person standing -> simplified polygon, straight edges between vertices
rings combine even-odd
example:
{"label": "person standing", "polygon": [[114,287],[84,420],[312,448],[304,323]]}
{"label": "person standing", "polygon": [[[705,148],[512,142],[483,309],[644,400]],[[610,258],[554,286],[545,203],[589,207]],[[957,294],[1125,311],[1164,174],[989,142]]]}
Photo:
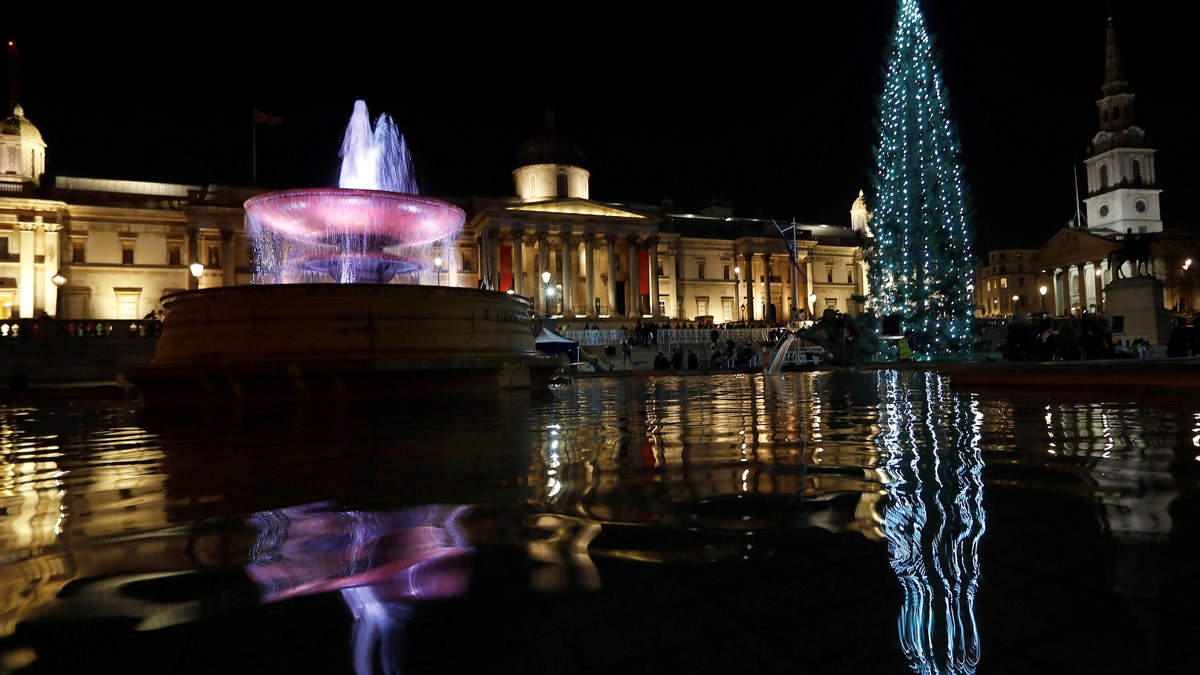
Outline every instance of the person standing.
{"label": "person standing", "polygon": [[1166,354],[1169,357],[1183,357],[1188,356],[1190,345],[1189,335],[1186,317],[1177,317],[1176,324],[1169,337]]}
{"label": "person standing", "polygon": [[626,363],[632,365],[632,350],[630,341],[627,337],[622,343],[623,365]]}

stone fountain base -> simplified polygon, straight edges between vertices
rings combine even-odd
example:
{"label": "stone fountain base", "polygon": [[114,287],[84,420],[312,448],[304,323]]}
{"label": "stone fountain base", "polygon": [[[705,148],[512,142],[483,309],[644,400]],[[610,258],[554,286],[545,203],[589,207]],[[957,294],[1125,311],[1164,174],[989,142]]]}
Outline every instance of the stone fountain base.
{"label": "stone fountain base", "polygon": [[148,366],[126,371],[125,378],[139,390],[148,404],[176,401],[234,402],[358,396],[413,395],[546,387],[559,364],[556,358],[541,355],[536,348],[529,299],[492,291],[431,286],[368,284],[286,284],[223,287],[170,294],[161,301],[166,314],[154,358]]}

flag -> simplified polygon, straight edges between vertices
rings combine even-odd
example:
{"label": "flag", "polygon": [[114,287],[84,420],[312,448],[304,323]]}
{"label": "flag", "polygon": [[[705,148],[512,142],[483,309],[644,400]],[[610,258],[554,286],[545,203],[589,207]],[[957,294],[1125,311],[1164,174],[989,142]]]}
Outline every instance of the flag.
{"label": "flag", "polygon": [[253,119],[255,123],[265,123],[269,125],[277,125],[282,124],[282,117],[270,115],[255,109],[253,112]]}
{"label": "flag", "polygon": [[[789,256],[793,264],[797,264],[797,252],[794,240],[796,224],[793,219],[793,224],[788,228],[781,228],[774,219],[772,221],[783,238],[788,249]],[[790,231],[793,231],[793,239],[789,240],[786,233]]]}

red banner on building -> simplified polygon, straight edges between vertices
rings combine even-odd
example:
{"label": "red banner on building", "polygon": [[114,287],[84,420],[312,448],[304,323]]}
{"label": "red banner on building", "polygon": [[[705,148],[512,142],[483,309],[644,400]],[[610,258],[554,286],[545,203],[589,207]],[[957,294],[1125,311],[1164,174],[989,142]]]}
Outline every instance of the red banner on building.
{"label": "red banner on building", "polygon": [[513,284],[512,245],[503,244],[499,246],[499,291],[506,292],[514,289]]}
{"label": "red banner on building", "polygon": [[[650,255],[649,251],[643,250],[638,253],[639,258],[638,271],[639,276],[638,283],[638,291],[640,295],[649,295],[650,291],[649,281],[651,273],[656,273],[656,270],[651,270]],[[656,305],[657,299],[652,298],[651,301],[652,306]]]}

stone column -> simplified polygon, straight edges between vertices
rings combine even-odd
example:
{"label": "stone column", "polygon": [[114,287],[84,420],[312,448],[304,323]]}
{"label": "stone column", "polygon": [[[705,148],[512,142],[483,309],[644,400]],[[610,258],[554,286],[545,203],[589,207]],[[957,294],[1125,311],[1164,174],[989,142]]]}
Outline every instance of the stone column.
{"label": "stone column", "polygon": [[753,253],[747,251],[744,255],[745,263],[743,267],[745,283],[744,303],[746,308],[745,314],[743,318],[748,322],[753,321],[754,316],[753,303],[754,292],[753,289],[754,271],[753,266],[754,260]]}
{"label": "stone column", "polygon": [[512,232],[514,240],[513,253],[513,292],[520,295],[528,295],[524,290],[524,265],[523,254],[525,231],[517,229]]}
{"label": "stone column", "polygon": [[235,262],[234,233],[232,230],[221,230],[221,252],[222,274],[222,286],[234,286],[236,283],[236,267]]}
{"label": "stone column", "polygon": [[575,306],[573,275],[573,258],[575,251],[572,234],[564,230],[560,235],[562,243],[562,275],[563,297],[563,313],[565,317],[574,318],[576,313]]}
{"label": "stone column", "polygon": [[771,318],[770,308],[773,298],[771,291],[771,270],[770,265],[771,253],[763,252],[764,282],[764,305],[762,318],[766,320]]}
{"label": "stone column", "polygon": [[551,282],[553,282],[553,270],[550,269],[549,262],[549,256],[548,231],[541,230],[536,232],[536,237],[538,249],[537,254],[537,267],[535,271],[536,279],[534,283],[538,289],[538,294],[540,297],[540,305],[544,316],[549,315],[550,309],[546,294],[546,284],[542,283],[541,275],[543,271],[551,271]]}
{"label": "stone column", "polygon": [[656,317],[661,317],[662,313],[659,310],[659,280],[657,256],[659,237],[651,237],[646,240],[648,252],[648,266],[650,305],[650,313]]}
{"label": "stone column", "polygon": [[629,288],[626,295],[631,300],[631,304],[627,305],[627,316],[640,317],[642,313],[640,302],[640,280],[638,240],[636,235],[628,235],[629,267]]}
{"label": "stone column", "polygon": [[808,320],[815,321],[820,315],[813,303],[809,300],[815,292],[814,277],[814,260],[811,250],[805,261],[805,270],[806,282],[802,301],[808,308]]}
{"label": "stone column", "polygon": [[188,260],[185,269],[188,281],[188,290],[199,290],[199,279],[191,273],[190,266],[195,263],[202,262],[199,257],[200,253],[200,230],[197,228],[187,228],[188,240]]}
{"label": "stone column", "polygon": [[43,308],[47,311],[54,309],[55,318],[57,318],[59,288],[51,281],[52,277],[61,271],[61,248],[60,237],[61,225],[57,223],[42,224],[45,232],[45,261],[43,266],[45,278],[44,287]]}
{"label": "stone column", "polygon": [[18,282],[19,293],[18,297],[19,309],[18,318],[34,318],[35,278],[35,233],[38,222],[20,222],[18,226],[20,232],[19,236],[20,244]]}
{"label": "stone column", "polygon": [[1059,316],[1068,316],[1071,305],[1070,266],[1065,266],[1060,268],[1060,296],[1061,300],[1058,304],[1059,312]]}
{"label": "stone column", "polygon": [[443,251],[444,264],[447,276],[447,285],[450,287],[459,287],[458,275],[459,269],[459,253],[457,239],[451,238],[444,247]]}
{"label": "stone column", "polygon": [[616,276],[616,265],[617,261],[616,242],[614,235],[608,234],[606,237],[608,261],[608,277],[607,286],[609,302],[609,314],[614,316],[617,311]]}
{"label": "stone column", "polygon": [[595,286],[594,282],[595,278],[594,267],[594,246],[595,234],[590,232],[582,234],[585,250],[584,269],[585,277],[586,296],[585,300],[588,308],[586,312],[587,315],[600,314],[594,306],[595,300]]}
{"label": "stone column", "polygon": [[1076,281],[1079,297],[1079,305],[1080,317],[1082,317],[1086,311],[1088,306],[1086,267],[1084,263],[1077,263],[1075,266],[1077,276]]}

